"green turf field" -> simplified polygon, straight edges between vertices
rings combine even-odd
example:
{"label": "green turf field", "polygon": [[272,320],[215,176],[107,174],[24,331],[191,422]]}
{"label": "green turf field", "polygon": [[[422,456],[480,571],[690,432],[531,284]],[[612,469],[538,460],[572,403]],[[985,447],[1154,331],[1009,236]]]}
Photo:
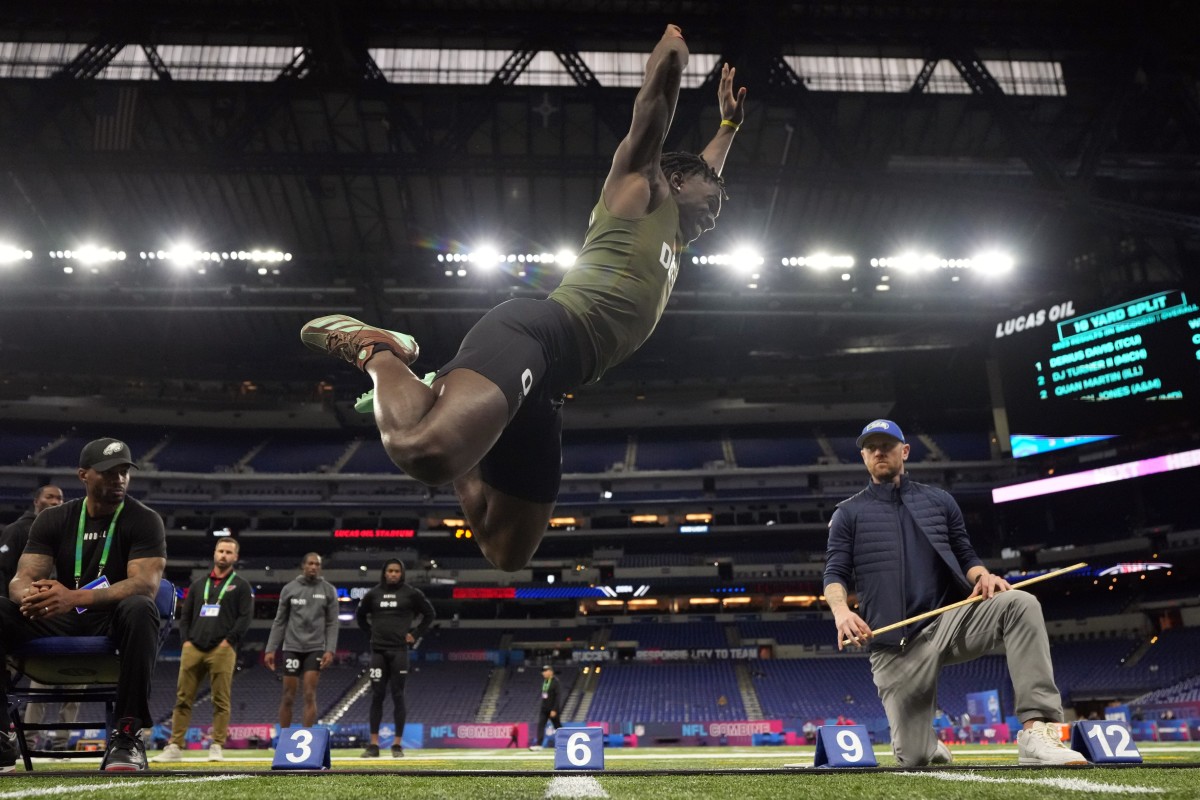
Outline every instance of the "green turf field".
{"label": "green turf field", "polygon": [[956,746],[954,766],[897,772],[886,748],[875,748],[881,770],[811,770],[813,748],[660,748],[605,751],[606,770],[592,773],[553,773],[553,751],[413,750],[403,759],[359,759],[357,751],[334,751],[332,771],[317,773],[270,773],[270,751],[228,751],[225,763],[209,763],[203,750],[179,762],[136,777],[99,774],[97,761],[37,761],[33,775],[19,771],[0,778],[0,799],[28,797],[145,798],[215,800],[238,798],[293,800],[367,800],[378,797],[504,800],[508,798],[584,798],[588,797],[741,800],[900,798],[995,800],[1129,795],[1162,798],[1200,798],[1200,753],[1200,744],[1140,744],[1146,764],[1141,767],[1093,767],[1050,769],[1017,769],[1015,746]]}

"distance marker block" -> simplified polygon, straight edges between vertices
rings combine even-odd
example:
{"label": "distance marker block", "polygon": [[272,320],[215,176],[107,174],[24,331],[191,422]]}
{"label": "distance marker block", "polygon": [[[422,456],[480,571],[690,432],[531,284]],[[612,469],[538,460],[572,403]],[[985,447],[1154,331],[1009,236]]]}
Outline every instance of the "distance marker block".
{"label": "distance marker block", "polygon": [[817,731],[814,767],[832,768],[845,767],[871,767],[878,766],[866,727],[862,725],[850,726],[819,726]]}
{"label": "distance marker block", "polygon": [[1133,741],[1128,727],[1125,723],[1115,720],[1079,720],[1072,726],[1071,749],[1081,753],[1093,764],[1111,763],[1143,763],[1143,758]]}
{"label": "distance marker block", "polygon": [[329,730],[324,728],[287,727],[280,732],[271,770],[329,770],[331,765]]}
{"label": "distance marker block", "polygon": [[555,734],[555,758],[554,769],[559,770],[602,770],[604,766],[604,735],[602,727],[562,727]]}

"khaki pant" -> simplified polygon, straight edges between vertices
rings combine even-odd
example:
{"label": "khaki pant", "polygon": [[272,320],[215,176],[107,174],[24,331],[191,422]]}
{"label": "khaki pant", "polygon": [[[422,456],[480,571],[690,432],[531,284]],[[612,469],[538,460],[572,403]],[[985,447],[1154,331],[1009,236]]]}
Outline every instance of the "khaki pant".
{"label": "khaki pant", "polygon": [[231,695],[232,679],[236,663],[236,652],[234,648],[220,645],[207,652],[200,650],[190,643],[185,643],[182,650],[177,689],[177,696],[172,716],[172,733],[170,742],[182,748],[191,719],[193,703],[200,685],[206,675],[210,678],[213,710],[212,743],[223,746],[226,741],[231,710]]}
{"label": "khaki pant", "polygon": [[1004,591],[991,598],[947,612],[924,629],[902,650],[873,650],[870,659],[874,680],[889,721],[893,751],[901,767],[924,766],[936,752],[936,737],[932,724],[937,704],[937,681],[941,667],[973,660],[995,650],[1004,650],[1015,696],[1015,714],[1022,723],[1032,719],[1062,720],[1061,696],[1054,680],[1047,633],[1038,599],[1024,590]]}
{"label": "khaki pant", "polygon": [[[29,703],[26,707],[23,717],[24,723],[28,725],[37,725],[43,722],[47,703]],[[78,701],[62,703],[59,707],[57,722],[76,722],[80,705]],[[53,746],[64,750],[70,738],[71,731],[64,729],[40,732],[46,737],[50,739]],[[30,749],[36,749],[39,732],[31,731],[25,737]],[[67,687],[52,687],[30,680],[30,688],[86,688],[82,685],[75,685]]]}

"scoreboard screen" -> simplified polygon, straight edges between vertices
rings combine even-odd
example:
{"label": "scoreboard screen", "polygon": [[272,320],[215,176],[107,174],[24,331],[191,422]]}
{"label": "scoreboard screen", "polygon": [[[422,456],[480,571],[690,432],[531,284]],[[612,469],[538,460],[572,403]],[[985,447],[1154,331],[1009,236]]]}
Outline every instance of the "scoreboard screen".
{"label": "scoreboard screen", "polygon": [[996,323],[994,349],[1009,428],[1012,436],[1104,436],[1134,433],[1154,425],[1200,416],[1195,410],[1200,407],[1200,309],[1185,291],[1174,289],[1136,297],[1104,308],[1085,308],[1073,299],[1062,299]]}

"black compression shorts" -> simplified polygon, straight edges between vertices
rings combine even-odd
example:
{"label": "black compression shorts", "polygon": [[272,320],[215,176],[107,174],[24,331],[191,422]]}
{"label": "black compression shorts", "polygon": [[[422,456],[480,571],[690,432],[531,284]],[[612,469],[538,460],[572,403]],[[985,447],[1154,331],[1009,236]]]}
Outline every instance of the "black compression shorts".
{"label": "black compression shorts", "polygon": [[438,372],[439,378],[458,368],[467,368],[482,375],[501,389],[509,403],[509,425],[480,464],[483,482],[508,495],[539,503],[552,503],[556,499],[561,477],[561,410],[563,394],[583,383],[592,370],[592,359],[582,329],[567,310],[553,300],[511,299],[490,310],[466,335],[456,356]]}

